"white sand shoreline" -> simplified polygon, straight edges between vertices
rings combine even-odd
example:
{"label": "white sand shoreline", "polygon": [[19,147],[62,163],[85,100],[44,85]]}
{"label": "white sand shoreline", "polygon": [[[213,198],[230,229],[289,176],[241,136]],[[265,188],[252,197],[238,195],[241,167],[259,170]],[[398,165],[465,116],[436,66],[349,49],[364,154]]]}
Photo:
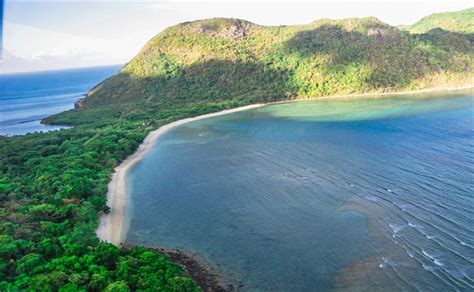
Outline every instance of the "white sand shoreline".
{"label": "white sand shoreline", "polygon": [[102,240],[117,245],[121,244],[128,230],[128,223],[124,215],[125,209],[125,204],[128,195],[126,183],[126,178],[128,173],[151,149],[160,136],[172,129],[178,126],[191,122],[204,119],[255,108],[264,106],[266,104],[254,104],[202,115],[190,118],[182,119],[163,126],[156,130],[150,132],[139,147],[136,152],[131,155],[115,168],[110,182],[108,186],[107,201],[107,205],[110,209],[110,212],[101,216],[99,226],[96,232],[97,236]]}
{"label": "white sand shoreline", "polygon": [[467,85],[465,86],[436,88],[399,92],[368,93],[360,94],[353,94],[334,96],[326,96],[314,98],[298,99],[283,101],[273,102],[265,104],[256,104],[244,106],[236,108],[179,120],[163,126],[149,133],[135,153],[130,156],[115,168],[112,178],[108,186],[107,200],[107,204],[110,209],[110,213],[100,216],[100,223],[96,233],[101,240],[118,245],[122,243],[128,230],[128,223],[126,216],[124,216],[125,210],[125,203],[128,195],[127,193],[126,178],[128,173],[151,149],[160,136],[172,129],[178,126],[191,122],[199,120],[251,109],[261,107],[268,105],[286,103],[299,101],[323,99],[342,99],[347,98],[376,97],[396,95],[412,94],[461,90],[474,89],[474,85]]}
{"label": "white sand shoreline", "polygon": [[363,98],[376,98],[392,96],[405,95],[413,95],[425,93],[439,93],[457,91],[461,91],[465,90],[474,89],[474,83],[469,85],[456,86],[444,87],[439,87],[424,89],[420,89],[408,91],[391,91],[383,92],[363,93],[359,93],[338,95],[334,95],[322,96],[310,98],[297,98],[295,99],[278,101],[265,104],[265,105],[269,105],[287,103],[304,101],[308,101],[332,99],[340,99]]}

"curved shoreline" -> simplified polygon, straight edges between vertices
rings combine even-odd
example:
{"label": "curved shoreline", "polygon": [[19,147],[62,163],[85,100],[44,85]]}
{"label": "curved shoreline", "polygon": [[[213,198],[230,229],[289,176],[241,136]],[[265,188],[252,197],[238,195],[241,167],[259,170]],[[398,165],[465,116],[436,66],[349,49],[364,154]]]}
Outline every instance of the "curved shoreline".
{"label": "curved shoreline", "polygon": [[304,101],[325,100],[330,99],[341,99],[364,98],[377,98],[394,96],[405,95],[415,95],[425,93],[439,93],[457,91],[470,90],[474,90],[474,84],[470,85],[455,86],[443,87],[439,87],[424,89],[420,89],[405,91],[394,91],[366,93],[359,93],[336,95],[331,95],[323,96],[308,98],[298,98],[287,100],[278,101],[267,103],[266,105],[278,104],[295,102]]}
{"label": "curved shoreline", "polygon": [[97,236],[102,240],[117,245],[121,244],[128,229],[124,221],[125,202],[127,198],[126,177],[128,173],[151,149],[160,136],[166,132],[178,126],[191,122],[199,120],[251,109],[261,107],[268,105],[304,101],[323,99],[369,98],[403,95],[407,94],[436,93],[467,90],[474,89],[474,85],[464,85],[462,86],[456,86],[442,87],[409,91],[402,91],[371,93],[353,94],[326,96],[311,98],[286,100],[267,103],[249,105],[221,111],[183,119],[167,124],[149,133],[136,151],[115,168],[111,180],[108,185],[107,200],[107,205],[110,209],[109,213],[100,216],[100,223],[96,231]]}
{"label": "curved shoreline", "polygon": [[[474,85],[466,85],[468,86],[448,87],[427,89],[399,92],[367,93],[363,94],[352,94],[333,96],[324,96],[315,98],[297,99],[250,105],[240,107],[183,119],[164,125],[156,130],[150,132],[134,153],[116,166],[110,182],[108,186],[107,199],[107,205],[110,209],[109,213],[100,215],[100,223],[96,231],[97,236],[102,240],[119,246],[130,247],[129,245],[123,243],[129,227],[130,218],[127,218],[125,204],[128,197],[126,179],[129,171],[152,149],[156,142],[163,134],[176,127],[194,121],[261,107],[268,105],[322,99],[374,98],[409,94],[432,93],[438,93],[456,91],[470,90],[474,89]],[[236,289],[233,285],[226,282],[224,278],[220,277],[218,272],[214,271],[201,262],[181,251],[176,249],[163,249],[158,247],[150,248],[156,250],[168,257],[173,261],[183,266],[186,274],[192,278],[200,287],[206,291],[226,291]]]}
{"label": "curved shoreline", "polygon": [[126,181],[127,174],[151,149],[160,136],[172,129],[178,126],[191,122],[227,114],[265,106],[265,104],[254,104],[202,115],[190,118],[182,119],[165,125],[149,133],[144,140],[133,154],[125,159],[122,163],[115,168],[110,183],[108,184],[107,201],[107,205],[110,209],[109,213],[100,216],[100,223],[96,231],[97,236],[102,240],[117,245],[121,245],[128,229],[124,214],[125,210],[125,203],[128,196]]}

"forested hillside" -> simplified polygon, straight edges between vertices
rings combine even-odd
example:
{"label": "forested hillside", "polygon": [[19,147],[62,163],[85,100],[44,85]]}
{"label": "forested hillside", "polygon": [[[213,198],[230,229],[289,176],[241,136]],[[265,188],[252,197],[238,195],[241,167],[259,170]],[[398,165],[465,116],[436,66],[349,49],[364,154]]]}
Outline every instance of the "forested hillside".
{"label": "forested hillside", "polygon": [[[236,19],[213,19],[185,23],[169,28],[156,36],[117,74],[94,88],[82,103],[84,108],[97,110],[106,105],[110,114],[130,115],[151,118],[162,112],[162,105],[183,103],[228,102],[249,103],[345,94],[408,90],[469,84],[473,83],[474,52],[472,48],[472,39],[467,34],[438,30],[419,35],[411,34],[388,25],[374,18],[334,20],[324,19],[307,25],[267,27]],[[55,122],[68,122],[66,118],[75,118],[78,112],[71,112],[72,116],[62,115]],[[121,110],[110,110],[117,105]]]}
{"label": "forested hillside", "polygon": [[431,30],[436,29],[441,29],[447,31],[469,34],[474,34],[474,8],[470,8],[463,10],[454,12],[450,12],[438,13],[432,14],[423,18],[419,21],[412,25],[406,26],[404,28],[413,33],[425,33]]}
{"label": "forested hillside", "polygon": [[319,20],[307,25],[267,27],[236,19],[214,19],[181,24],[167,29],[155,37],[117,74],[95,87],[79,105],[79,109],[68,111],[46,119],[50,123],[74,125],[74,128],[55,132],[14,137],[0,137],[0,291],[12,291],[29,288],[47,291],[105,290],[122,291],[146,289],[180,291],[198,289],[195,283],[185,276],[182,269],[155,252],[142,248],[124,249],[99,241],[95,234],[99,213],[108,211],[105,197],[107,185],[114,167],[135,150],[148,132],[162,125],[179,119],[251,103],[342,94],[392,91],[473,84],[473,61],[472,36],[443,30],[414,35],[383,23],[375,18],[337,20]]}

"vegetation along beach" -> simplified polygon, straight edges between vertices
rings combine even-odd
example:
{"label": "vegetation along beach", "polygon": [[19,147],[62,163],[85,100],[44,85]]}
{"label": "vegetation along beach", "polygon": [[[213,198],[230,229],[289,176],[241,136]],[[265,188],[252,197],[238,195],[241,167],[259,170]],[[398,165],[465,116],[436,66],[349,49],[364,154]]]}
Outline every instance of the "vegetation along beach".
{"label": "vegetation along beach", "polygon": [[[0,136],[0,290],[83,291],[172,291],[271,290],[275,291],[370,290],[470,290],[474,287],[472,215],[473,126],[474,8],[430,15],[411,25],[391,26],[374,17],[315,20],[308,24],[266,26],[235,18],[216,18],[190,21],[171,26],[151,38],[136,56],[118,70],[114,67],[92,71],[102,79],[105,74],[117,73],[91,87],[74,108],[45,117],[40,121],[49,127],[41,128],[32,118],[34,129],[54,130],[47,132],[16,131],[22,126],[12,118],[6,136]],[[47,89],[36,85],[21,92],[21,75],[0,76],[2,103]],[[64,82],[62,92],[47,84],[50,95],[75,97],[81,89]],[[42,85],[51,75],[40,73],[29,78]],[[22,106],[35,106],[36,100],[24,100]],[[69,73],[57,71],[58,80]]]}
{"label": "vegetation along beach", "polygon": [[97,233],[98,237],[103,240],[115,244],[122,244],[124,235],[127,231],[127,218],[124,218],[124,209],[127,196],[126,176],[129,170],[140,160],[147,154],[162,134],[173,128],[187,123],[217,116],[250,109],[262,106],[262,104],[255,104],[236,108],[198,116],[193,118],[187,118],[179,120],[163,126],[149,134],[135,152],[114,169],[114,173],[108,187],[108,191],[107,198],[108,206],[111,210],[109,213],[102,216]]}

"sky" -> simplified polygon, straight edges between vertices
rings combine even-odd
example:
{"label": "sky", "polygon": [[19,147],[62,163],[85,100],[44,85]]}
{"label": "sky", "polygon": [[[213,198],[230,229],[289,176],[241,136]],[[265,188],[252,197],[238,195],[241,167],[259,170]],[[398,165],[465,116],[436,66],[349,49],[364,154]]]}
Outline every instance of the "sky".
{"label": "sky", "polygon": [[149,39],[167,27],[182,22],[215,17],[231,17],[245,19],[262,25],[301,24],[308,23],[321,18],[338,18],[376,16],[381,20],[392,25],[411,24],[430,13],[460,10],[474,6],[474,1],[456,0],[400,0],[396,2],[383,0],[367,2],[345,0],[296,2],[246,1],[237,2],[224,0],[211,2],[191,1],[162,1],[102,0],[70,1],[64,0],[49,1],[0,0],[4,2],[2,44],[2,60],[0,64],[0,73],[50,70],[126,63],[142,48]]}

